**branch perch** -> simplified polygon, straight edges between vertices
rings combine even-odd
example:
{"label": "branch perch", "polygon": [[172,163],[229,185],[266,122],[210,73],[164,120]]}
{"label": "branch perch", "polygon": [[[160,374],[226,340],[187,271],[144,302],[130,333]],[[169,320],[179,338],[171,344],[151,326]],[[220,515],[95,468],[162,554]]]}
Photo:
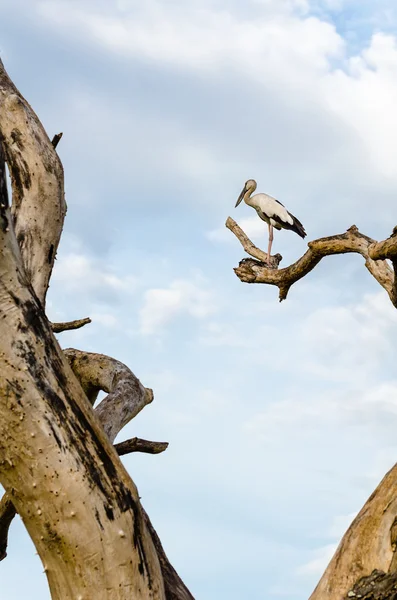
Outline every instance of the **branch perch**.
{"label": "branch perch", "polygon": [[[239,240],[243,247],[246,252],[259,261],[267,265],[268,257],[267,253],[256,247],[253,243],[248,237],[245,233],[231,217],[228,218],[225,224],[228,229],[234,233]],[[279,254],[275,255],[270,257],[272,268],[277,268],[283,257]]]}
{"label": "branch perch", "polygon": [[[397,308],[397,295],[395,271],[397,259],[397,237],[395,232],[387,241],[378,243],[360,232],[354,224],[343,234],[318,239],[308,243],[309,248],[303,256],[290,266],[279,270],[269,268],[262,261],[244,258],[234,270],[236,274],[242,282],[251,283],[262,283],[278,286],[280,301],[285,300],[292,285],[305,276],[326,256],[348,253],[357,253],[363,256],[365,260],[365,266],[382,287],[386,290],[393,305]],[[229,216],[226,225],[236,236],[245,250],[253,255],[252,251],[255,247],[238,225]],[[393,261],[393,270],[386,261],[389,257]]]}

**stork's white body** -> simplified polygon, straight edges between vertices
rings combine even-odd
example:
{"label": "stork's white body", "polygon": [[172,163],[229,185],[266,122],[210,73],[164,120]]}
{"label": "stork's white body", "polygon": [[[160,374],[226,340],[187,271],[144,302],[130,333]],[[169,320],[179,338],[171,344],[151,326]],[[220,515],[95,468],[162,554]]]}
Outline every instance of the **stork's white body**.
{"label": "stork's white body", "polygon": [[[244,199],[247,205],[248,205],[255,209],[260,218],[277,229],[287,228],[290,224],[291,227],[294,223],[292,216],[281,203],[271,196],[263,193],[259,193]],[[284,222],[287,226],[287,227],[282,227]]]}

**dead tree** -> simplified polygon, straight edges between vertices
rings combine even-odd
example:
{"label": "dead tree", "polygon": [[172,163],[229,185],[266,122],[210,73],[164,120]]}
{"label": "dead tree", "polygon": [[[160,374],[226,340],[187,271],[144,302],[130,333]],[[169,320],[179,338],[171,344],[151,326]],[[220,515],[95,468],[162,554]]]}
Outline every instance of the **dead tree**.
{"label": "dead tree", "polygon": [[[397,466],[396,464],[384,478],[352,523],[339,545],[334,556],[309,600],[339,600],[356,597],[371,600],[397,600]],[[397,308],[397,226],[388,239],[378,242],[359,232],[356,226],[351,226],[345,233],[315,240],[308,243],[308,249],[302,257],[290,266],[281,269],[277,268],[282,259],[279,254],[271,258],[272,269],[266,263],[267,254],[253,244],[233,219],[229,217],[226,222],[226,227],[234,233],[247,253],[254,258],[244,258],[234,270],[237,276],[243,282],[268,284],[279,287],[279,301],[285,300],[292,285],[305,276],[326,256],[348,253],[358,253],[364,258],[366,267],[371,274],[386,291],[394,307]]]}
{"label": "dead tree", "polygon": [[[63,168],[56,150],[61,134],[56,135],[51,142],[34,111],[12,83],[0,60],[0,482],[7,492],[0,502],[0,560],[5,558],[9,525],[18,512],[42,560],[53,600],[101,599],[128,600],[193,600],[192,596],[169,563],[156,533],[140,503],[136,488],[117,455],[135,451],[157,453],[165,450],[167,444],[134,439],[113,446],[114,439],[124,426],[154,398],[152,390],[145,388],[127,366],[110,357],[71,349],[62,351],[53,333],[77,328],[91,322],[87,319],[66,323],[50,324],[45,313],[46,296],[66,213]],[[5,163],[11,176],[12,204],[8,200]],[[101,389],[108,394],[94,411],[93,405]]]}

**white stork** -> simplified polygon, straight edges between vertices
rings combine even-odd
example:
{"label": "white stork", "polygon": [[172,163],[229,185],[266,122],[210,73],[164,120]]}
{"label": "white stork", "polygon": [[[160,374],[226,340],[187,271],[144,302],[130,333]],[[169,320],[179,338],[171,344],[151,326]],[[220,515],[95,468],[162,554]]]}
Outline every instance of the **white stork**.
{"label": "white stork", "polygon": [[259,216],[263,221],[267,222],[269,230],[268,257],[268,261],[270,264],[271,254],[271,250],[273,239],[273,227],[278,230],[285,229],[293,231],[303,238],[307,235],[301,222],[294,216],[277,200],[271,196],[263,193],[259,193],[251,196],[257,187],[256,181],[251,179],[246,182],[242,191],[236,203],[235,208],[239,205],[243,199],[247,205],[255,209]]}

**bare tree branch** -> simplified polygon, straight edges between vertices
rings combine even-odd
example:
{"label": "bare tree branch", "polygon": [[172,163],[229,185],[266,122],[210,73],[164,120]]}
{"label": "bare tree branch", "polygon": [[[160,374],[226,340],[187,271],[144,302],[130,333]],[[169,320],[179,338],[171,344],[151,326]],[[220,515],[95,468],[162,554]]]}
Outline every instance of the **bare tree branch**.
{"label": "bare tree branch", "polygon": [[85,318],[69,322],[57,323],[51,323],[51,328],[54,333],[60,333],[65,331],[74,330],[78,329],[92,322],[90,318]]}
{"label": "bare tree branch", "polygon": [[383,241],[379,242],[374,242],[369,248],[369,253],[370,257],[374,260],[394,259],[397,258],[397,225],[393,230],[393,232],[390,237]]}
{"label": "bare tree branch", "polygon": [[0,130],[3,146],[11,177],[12,189],[12,214],[15,233],[21,252],[26,275],[40,301],[44,305],[45,299],[66,213],[66,204],[64,198],[63,169],[57,154],[37,116],[9,78],[0,59]]}
{"label": "bare tree branch", "polygon": [[105,355],[85,352],[69,348],[64,351],[72,369],[82,386],[90,402],[94,404],[98,394],[102,390],[108,394],[101,402],[95,411],[111,443],[124,426],[142,410],[145,406],[153,401],[154,396],[152,390],[143,386],[139,380],[125,364]]}
{"label": "bare tree branch", "polygon": [[[234,271],[241,281],[248,283],[262,283],[278,286],[280,301],[285,300],[291,286],[306,275],[326,256],[348,253],[357,253],[365,257],[365,266],[382,287],[386,290],[393,305],[397,308],[397,296],[395,282],[395,276],[392,269],[384,258],[373,260],[373,256],[383,256],[388,259],[395,255],[395,243],[389,243],[386,249],[382,245],[386,242],[377,243],[372,239],[360,233],[357,227],[353,225],[343,234],[318,239],[308,243],[309,248],[303,256],[290,266],[279,270],[269,269],[267,265],[260,261],[247,258],[242,260],[239,265]],[[237,237],[246,250],[247,244],[247,237],[235,222],[229,223],[233,220],[229,216],[228,227]],[[381,255],[378,247],[382,248],[383,255]]]}
{"label": "bare tree branch", "polygon": [[0,561],[4,559],[7,555],[8,533],[10,525],[16,513],[15,508],[9,494],[6,492],[0,502]]}
{"label": "bare tree branch", "polygon": [[114,449],[115,448],[119,456],[135,452],[139,452],[153,454],[158,454],[164,452],[167,448],[169,444],[168,442],[155,442],[146,440],[139,438],[135,437],[130,439],[114,445]]}

